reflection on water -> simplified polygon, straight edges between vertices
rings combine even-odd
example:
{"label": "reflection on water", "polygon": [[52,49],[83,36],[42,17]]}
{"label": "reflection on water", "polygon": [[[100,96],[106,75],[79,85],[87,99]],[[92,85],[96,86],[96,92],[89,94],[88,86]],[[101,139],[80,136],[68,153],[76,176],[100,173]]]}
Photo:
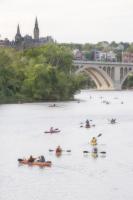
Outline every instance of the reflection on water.
{"label": "reflection on water", "polygon": [[[103,92],[83,91],[75,97],[81,101],[55,103],[57,106],[51,107],[49,103],[16,104],[0,106],[0,194],[0,200],[44,200],[44,198],[52,200],[87,200],[90,198],[93,200],[99,199],[106,200],[129,200],[133,199],[133,193],[132,189],[133,181],[133,161],[132,157],[133,147],[132,120],[133,122],[133,97],[132,92]],[[47,160],[51,160],[53,164],[51,168],[44,168],[22,165],[18,164],[17,159],[31,155],[35,156],[44,155]],[[92,137],[98,136],[99,133],[103,133],[101,137],[97,138],[98,142],[98,153],[92,153],[92,146],[88,144]],[[55,149],[59,144],[65,150],[60,157],[55,156],[55,151],[49,153],[48,149]],[[48,130],[51,126],[62,130],[57,134],[44,134],[44,131]],[[92,120],[91,125],[95,124],[96,126],[89,129],[79,127],[84,124],[86,119]],[[113,125],[108,122],[112,118],[116,118],[118,123]],[[83,151],[88,151],[89,153],[84,154]],[[66,150],[72,150],[68,153]],[[110,102],[108,104],[102,102]],[[106,154],[99,152],[104,152],[105,150]]]}

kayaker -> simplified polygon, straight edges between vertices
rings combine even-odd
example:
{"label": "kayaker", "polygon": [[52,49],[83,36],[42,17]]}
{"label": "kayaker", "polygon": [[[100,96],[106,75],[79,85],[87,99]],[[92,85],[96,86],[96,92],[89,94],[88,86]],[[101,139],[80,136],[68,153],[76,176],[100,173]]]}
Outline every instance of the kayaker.
{"label": "kayaker", "polygon": [[86,124],[90,123],[89,122],[88,118],[86,121]]}
{"label": "kayaker", "polygon": [[88,119],[86,121],[86,127],[90,127],[90,123]]}
{"label": "kayaker", "polygon": [[35,160],[35,158],[31,155],[28,160],[28,162],[34,162]]}
{"label": "kayaker", "polygon": [[59,145],[56,149],[56,153],[61,153],[62,151],[62,149]]}
{"label": "kayaker", "polygon": [[51,127],[50,130],[51,134],[54,130],[53,127]]}
{"label": "kayaker", "polygon": [[95,144],[96,142],[97,144],[97,140],[94,136],[91,141],[91,143]]}
{"label": "kayaker", "polygon": [[42,154],[39,158],[38,162],[45,162],[45,158]]}
{"label": "kayaker", "polygon": [[97,146],[96,148],[95,146],[92,150],[92,153],[96,153],[97,155],[98,151]]}

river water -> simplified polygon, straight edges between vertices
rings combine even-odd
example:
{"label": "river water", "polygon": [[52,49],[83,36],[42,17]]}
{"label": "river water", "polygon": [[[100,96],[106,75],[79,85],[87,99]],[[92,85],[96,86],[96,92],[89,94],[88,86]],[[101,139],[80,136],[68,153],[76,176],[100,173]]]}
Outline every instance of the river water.
{"label": "river water", "polygon": [[[133,200],[133,141],[133,93],[128,91],[116,92],[103,92],[89,91],[85,90],[75,96],[80,100],[80,104],[76,101],[72,102],[56,102],[57,107],[49,107],[49,103],[14,104],[8,105],[0,105],[0,192],[0,200],[84,200]],[[51,168],[43,168],[19,165],[17,161],[18,158],[28,157],[31,154],[35,156],[44,155],[47,160],[51,160],[53,164]],[[83,150],[91,151],[92,147],[88,144],[91,138],[97,135],[102,132],[102,136],[98,138],[98,149],[99,153],[97,158],[93,157],[91,153],[83,156]],[[62,157],[56,157],[54,152],[49,153],[48,149],[55,149],[58,144],[65,150],[71,149],[71,154],[64,151]],[[80,123],[87,119],[92,120],[91,124],[97,125],[90,129],[80,128]],[[44,134],[44,131],[49,129],[51,126],[62,129],[60,134]],[[111,125],[108,120],[114,117],[118,123]],[[106,151],[106,156],[103,156],[99,151]],[[104,100],[109,101],[110,104],[101,103]]]}

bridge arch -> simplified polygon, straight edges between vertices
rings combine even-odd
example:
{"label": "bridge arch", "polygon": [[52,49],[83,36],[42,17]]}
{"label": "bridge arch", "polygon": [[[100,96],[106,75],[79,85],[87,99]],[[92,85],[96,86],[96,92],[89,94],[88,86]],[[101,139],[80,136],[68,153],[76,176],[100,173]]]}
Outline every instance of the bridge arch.
{"label": "bridge arch", "polygon": [[133,69],[131,68],[125,68],[124,71],[123,79],[121,81],[121,89],[123,85],[128,76],[133,73]]}
{"label": "bridge arch", "polygon": [[103,69],[106,73],[106,67],[104,65]]}
{"label": "bridge arch", "polygon": [[122,86],[128,75],[133,72],[133,63],[129,63],[113,62],[105,62],[95,61],[77,60],[73,60],[73,63],[75,67],[75,74],[77,70],[77,73],[84,71],[89,75],[90,75],[96,84],[98,89],[101,90],[121,90],[122,88]]}
{"label": "bridge arch", "polygon": [[[98,90],[113,90],[114,88],[113,82],[112,80],[105,70],[105,67],[104,69],[96,67],[97,66],[85,65],[81,67],[76,71],[76,73],[80,73],[84,72],[90,76],[95,83],[97,87]],[[108,71],[109,73],[110,75],[111,73],[111,69],[110,67]]]}

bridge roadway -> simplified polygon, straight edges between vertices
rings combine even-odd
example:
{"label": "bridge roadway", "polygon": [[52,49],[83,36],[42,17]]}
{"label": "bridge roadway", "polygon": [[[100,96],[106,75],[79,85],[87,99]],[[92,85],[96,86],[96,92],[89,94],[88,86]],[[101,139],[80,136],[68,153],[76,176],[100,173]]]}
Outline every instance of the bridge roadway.
{"label": "bridge roadway", "polygon": [[107,62],[91,61],[77,60],[73,60],[73,63],[76,68],[75,74],[76,73],[85,73],[89,75],[95,83],[97,87],[98,90],[121,90],[124,82],[129,74],[133,73],[133,63],[129,63],[111,62]]}

